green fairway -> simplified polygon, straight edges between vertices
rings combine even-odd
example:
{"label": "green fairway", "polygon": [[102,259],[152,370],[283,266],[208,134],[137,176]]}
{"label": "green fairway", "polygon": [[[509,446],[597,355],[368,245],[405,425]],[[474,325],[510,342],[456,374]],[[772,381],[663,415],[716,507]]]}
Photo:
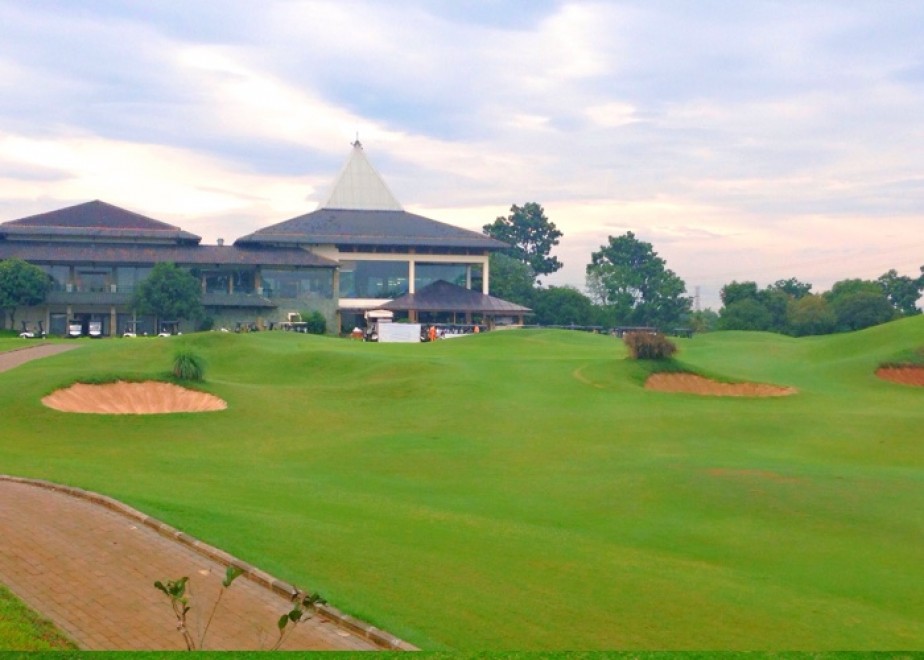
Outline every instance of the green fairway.
{"label": "green fairway", "polygon": [[[81,348],[0,373],[0,472],[67,483],[111,495],[305,588],[319,591],[336,606],[427,649],[924,649],[924,389],[887,383],[874,377],[876,366],[924,346],[924,316],[851,334],[799,339],[759,333],[715,333],[679,341],[678,360],[705,374],[797,387],[796,396],[769,399],[711,398],[643,390],[645,370],[611,337],[560,331],[497,332],[431,344],[371,344],[289,333],[208,333],[163,339],[79,340]],[[165,378],[177,346],[194,349],[209,361],[204,388],[228,401],[228,411],[139,417],[66,414],[42,407],[40,397],[79,378]]]}

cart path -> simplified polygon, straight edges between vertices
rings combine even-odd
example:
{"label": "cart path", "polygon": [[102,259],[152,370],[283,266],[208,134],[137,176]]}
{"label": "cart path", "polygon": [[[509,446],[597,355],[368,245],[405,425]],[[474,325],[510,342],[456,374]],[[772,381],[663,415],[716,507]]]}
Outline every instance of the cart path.
{"label": "cart path", "polygon": [[[217,595],[229,562],[243,567],[246,571],[226,592],[205,639],[204,648],[212,650],[255,650],[271,648],[278,637],[276,621],[292,607],[284,594],[291,592],[292,587],[117,501],[87,491],[0,475],[0,581],[34,610],[47,617],[84,650],[181,650],[185,648],[167,597],[153,587],[153,582],[189,576],[190,629],[196,639]],[[325,613],[298,625],[286,638],[281,648],[291,650],[370,650],[386,648],[409,650],[415,648],[325,605]]]}
{"label": "cart path", "polygon": [[[42,343],[31,346],[27,346],[6,351],[0,352],[0,372],[6,371],[14,368],[32,360],[68,351],[80,347],[80,345],[76,344]],[[24,342],[35,340],[23,340]]]}

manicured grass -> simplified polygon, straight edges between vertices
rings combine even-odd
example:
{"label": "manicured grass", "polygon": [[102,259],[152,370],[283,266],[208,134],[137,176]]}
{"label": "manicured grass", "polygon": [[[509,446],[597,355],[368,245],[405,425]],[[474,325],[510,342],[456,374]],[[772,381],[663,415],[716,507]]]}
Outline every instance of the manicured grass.
{"label": "manicured grass", "polygon": [[76,649],[76,647],[55,628],[51,623],[34,613],[4,587],[0,585],[0,652],[11,651],[43,651]]}
{"label": "manicured grass", "polygon": [[[500,332],[424,345],[379,345],[286,333],[202,334],[166,339],[82,341],[84,347],[0,374],[0,464],[5,472],[68,483],[109,494],[304,587],[319,591],[339,607],[428,649],[920,649],[924,640],[924,390],[882,382],[872,374],[879,364],[924,345],[924,317],[848,335],[802,339],[755,333],[718,333],[679,341],[681,365],[732,380],[753,380],[797,387],[798,396],[769,399],[720,399],[645,391],[646,367],[624,359],[625,348],[612,338],[561,331]],[[74,380],[116,375],[134,379],[166,374],[177,346],[200,352],[210,364],[204,388],[229,401],[225,412],[142,417],[70,415],[41,407],[40,396]]]}

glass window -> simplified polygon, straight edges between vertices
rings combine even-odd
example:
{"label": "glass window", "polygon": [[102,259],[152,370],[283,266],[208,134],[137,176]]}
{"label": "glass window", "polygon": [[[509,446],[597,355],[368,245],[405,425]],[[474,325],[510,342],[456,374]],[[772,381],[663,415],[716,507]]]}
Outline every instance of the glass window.
{"label": "glass window", "polygon": [[236,293],[250,294],[255,292],[255,272],[251,270],[246,271],[233,271],[232,276],[233,291]]}
{"label": "glass window", "polygon": [[115,268],[114,281],[117,287],[117,291],[121,293],[131,293],[151,272],[151,267],[120,266]]}
{"label": "glass window", "polygon": [[206,272],[204,275],[206,293],[215,294],[229,294],[229,287],[230,277],[228,273],[216,272]]}
{"label": "glass window", "polygon": [[76,290],[86,292],[101,292],[108,291],[111,277],[111,269],[78,269],[76,273]]}
{"label": "glass window", "polygon": [[[415,292],[436,281],[441,280],[463,287],[467,287],[469,267],[474,269],[474,265],[454,263],[417,263],[415,270]],[[474,280],[471,285],[474,289]],[[471,275],[474,279],[474,271]],[[480,272],[480,263],[478,267]]]}
{"label": "glass window", "polygon": [[64,291],[69,280],[70,273],[70,269],[68,266],[58,265],[46,265],[41,266],[42,270],[48,274],[52,281],[52,290],[57,291]]}
{"label": "glass window", "polygon": [[310,269],[282,270],[262,270],[263,295],[270,298],[301,298],[313,296],[329,299],[333,297],[333,271],[329,269]]}
{"label": "glass window", "polygon": [[341,262],[340,285],[340,298],[361,298],[392,299],[408,293],[409,287],[409,263],[405,261],[382,261],[359,260]]}

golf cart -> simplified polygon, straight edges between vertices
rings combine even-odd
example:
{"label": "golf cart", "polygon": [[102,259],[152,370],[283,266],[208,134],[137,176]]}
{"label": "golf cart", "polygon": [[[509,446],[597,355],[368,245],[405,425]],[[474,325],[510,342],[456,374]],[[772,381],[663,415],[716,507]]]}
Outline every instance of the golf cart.
{"label": "golf cart", "polygon": [[160,324],[160,332],[158,333],[158,337],[167,337],[181,334],[179,331],[179,321],[162,321]]}
{"label": "golf cart", "polygon": [[83,330],[82,323],[77,320],[72,320],[68,322],[67,333],[67,338],[77,338],[83,336]]}
{"label": "golf cart", "polygon": [[18,336],[25,339],[44,339],[46,335],[44,329],[42,320],[37,322],[37,330],[28,331],[26,322],[22,320],[22,331]]}
{"label": "golf cart", "polygon": [[90,321],[88,325],[88,333],[91,338],[95,338],[97,339],[102,337],[102,321]]}
{"label": "golf cart", "polygon": [[132,338],[137,337],[137,321],[130,321],[125,324],[125,329],[122,335],[123,338]]}

